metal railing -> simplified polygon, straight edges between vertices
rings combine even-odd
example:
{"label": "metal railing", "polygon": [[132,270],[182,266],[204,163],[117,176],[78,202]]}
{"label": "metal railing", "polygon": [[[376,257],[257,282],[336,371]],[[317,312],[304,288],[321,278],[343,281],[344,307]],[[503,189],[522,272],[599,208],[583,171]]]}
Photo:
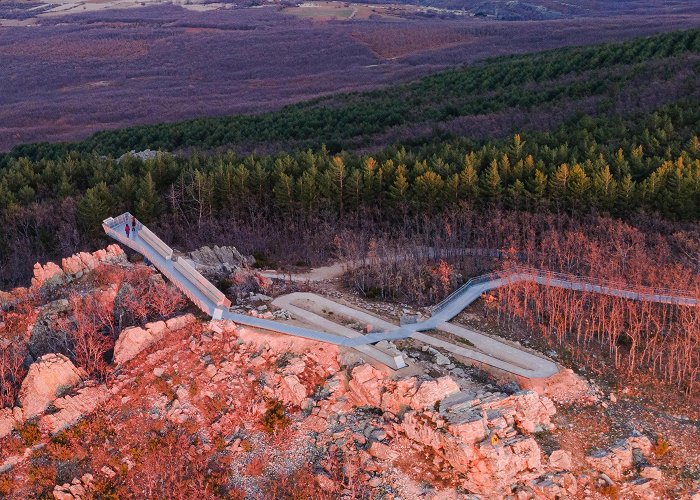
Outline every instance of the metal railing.
{"label": "metal railing", "polygon": [[507,281],[511,283],[523,281],[534,281],[543,280],[540,284],[547,285],[546,281],[558,281],[561,287],[576,290],[579,286],[588,287],[590,292],[624,296],[641,300],[676,303],[687,305],[698,305],[699,301],[700,291],[695,291],[638,285],[587,276],[582,276],[523,266],[514,266],[506,270],[480,275],[472,278],[450,294],[433,308],[434,313],[440,312],[458,297],[463,295],[470,289],[480,284],[498,280]]}
{"label": "metal railing", "polygon": [[695,291],[662,287],[653,287],[625,282],[571,274],[552,271],[529,267],[517,266],[513,266],[511,274],[515,273],[535,275],[539,277],[579,283],[594,286],[605,287],[603,288],[624,290],[634,293],[649,295],[663,295],[671,297],[686,298],[692,299],[698,296],[699,291]]}

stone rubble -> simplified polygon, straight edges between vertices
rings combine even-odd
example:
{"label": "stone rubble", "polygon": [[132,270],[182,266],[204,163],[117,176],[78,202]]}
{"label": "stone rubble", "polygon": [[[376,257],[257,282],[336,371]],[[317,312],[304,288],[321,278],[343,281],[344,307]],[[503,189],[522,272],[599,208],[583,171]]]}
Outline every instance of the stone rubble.
{"label": "stone rubble", "polygon": [[93,488],[94,475],[87,473],[80,478],[75,478],[69,483],[65,483],[61,485],[56,485],[53,490],[53,495],[56,500],[80,500],[84,498],[92,498],[91,491]]}

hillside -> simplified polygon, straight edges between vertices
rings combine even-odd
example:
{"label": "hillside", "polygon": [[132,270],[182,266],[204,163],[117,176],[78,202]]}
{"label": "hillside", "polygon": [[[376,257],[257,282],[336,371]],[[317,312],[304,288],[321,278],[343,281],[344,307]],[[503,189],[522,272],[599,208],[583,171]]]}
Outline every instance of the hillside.
{"label": "hillside", "polygon": [[[696,27],[700,21],[700,8],[693,0],[674,0],[673,5],[641,0],[624,11],[608,7],[608,2],[585,2],[573,17],[567,13],[563,18],[526,21],[513,30],[511,21],[465,15],[458,6],[457,12],[392,3],[385,5],[350,4],[347,8],[340,2],[320,2],[299,8],[285,7],[293,2],[180,2],[121,0],[58,0],[54,2],[0,2],[0,53],[7,76],[0,85],[0,152],[19,144],[81,140],[98,131],[204,117],[279,110],[282,106],[340,92],[375,89],[499,55],[518,54],[574,45],[586,45]],[[328,11],[344,13],[335,21]]]}
{"label": "hillside", "polygon": [[583,48],[570,48],[535,54],[496,59],[463,69],[451,70],[407,84],[367,93],[342,94],[287,107],[271,113],[220,118],[206,118],[180,123],[131,128],[97,134],[82,143],[52,146],[17,147],[11,155],[47,156],[54,158],[71,150],[119,155],[130,150],[157,149],[172,151],[187,148],[229,147],[246,150],[328,146],[333,150],[391,143],[437,134],[467,136],[474,139],[501,137],[513,131],[552,129],[580,113],[606,116],[648,111],[683,100],[698,101],[698,77],[700,58],[700,29],[639,39],[631,42]]}
{"label": "hillside", "polygon": [[[583,380],[567,370],[526,390],[527,381],[476,369],[458,355],[447,357],[412,340],[398,346],[410,365],[398,373],[365,362],[352,350],[202,318],[191,313],[182,297],[146,265],[129,262],[120,247],[112,246],[92,254],[75,255],[58,264],[36,265],[31,287],[2,294],[0,316],[3,362],[29,353],[32,362],[27,368],[2,362],[3,406],[0,410],[0,495],[12,499],[49,494],[58,499],[131,496],[229,498],[296,498],[301,494],[322,498],[368,498],[378,495],[438,498],[455,492],[502,496],[522,492],[539,496],[692,495],[697,489],[698,456],[692,444],[697,441],[696,412],[667,398],[661,410],[631,381],[611,392],[604,380]],[[275,285],[269,281],[266,291],[275,294]]]}

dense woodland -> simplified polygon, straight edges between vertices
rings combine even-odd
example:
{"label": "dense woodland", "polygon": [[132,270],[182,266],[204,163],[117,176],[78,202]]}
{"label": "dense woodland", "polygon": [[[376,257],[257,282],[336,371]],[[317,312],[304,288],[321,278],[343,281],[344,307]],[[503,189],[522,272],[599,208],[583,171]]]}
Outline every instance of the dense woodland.
{"label": "dense woodland", "polygon": [[[206,243],[233,244],[248,252],[261,251],[276,259],[284,255],[307,264],[329,257],[327,248],[333,232],[345,228],[363,231],[412,233],[410,218],[432,217],[465,203],[488,214],[495,208],[585,215],[596,213],[631,219],[641,212],[693,223],[700,214],[700,103],[671,105],[649,114],[628,117],[600,118],[581,117],[552,132],[517,135],[510,139],[478,143],[465,139],[433,141],[420,145],[391,147],[373,155],[332,154],[325,148],[278,155],[194,154],[183,158],[164,154],[144,162],[129,156],[116,160],[74,152],[59,160],[10,159],[0,173],[0,249],[3,283],[12,284],[24,281],[34,262],[66,254],[99,243],[103,218],[129,209],[147,223],[153,223],[177,246],[187,248]],[[302,234],[317,235],[327,226],[330,238],[321,244],[298,241]],[[286,228],[261,232],[266,227]]]}

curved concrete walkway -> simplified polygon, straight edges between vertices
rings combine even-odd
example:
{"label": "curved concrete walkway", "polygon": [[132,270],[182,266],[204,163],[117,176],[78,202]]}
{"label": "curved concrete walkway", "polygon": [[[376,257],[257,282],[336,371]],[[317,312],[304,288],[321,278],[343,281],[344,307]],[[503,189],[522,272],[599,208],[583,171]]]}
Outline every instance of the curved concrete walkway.
{"label": "curved concrete walkway", "polygon": [[[473,344],[473,348],[458,345],[418,331],[412,333],[410,337],[429,345],[443,349],[449,352],[495,368],[527,378],[546,378],[558,372],[558,367],[554,362],[483,334],[451,323],[440,323],[436,329],[464,339]],[[348,330],[353,333],[352,338],[363,338],[362,334],[320,316],[314,312],[309,310],[310,306],[344,317],[387,331],[396,331],[398,326],[381,318],[316,294],[307,292],[296,292],[275,298],[272,304],[285,309],[315,326],[343,335]]]}
{"label": "curved concrete walkway", "polygon": [[[194,269],[187,269],[181,257],[175,257],[171,248],[159,239],[144,226],[127,238],[124,226],[132,220],[131,214],[126,213],[114,218],[107,219],[102,223],[106,234],[143,255],[152,263],[204,312],[216,319],[228,319],[238,323],[250,326],[354,348],[387,340],[394,340],[412,337],[419,332],[438,328],[453,318],[485,292],[505,285],[522,281],[529,281],[544,285],[623,297],[628,299],[698,306],[697,294],[672,295],[670,291],[635,291],[586,278],[550,273],[542,270],[518,269],[507,275],[488,275],[472,279],[436,307],[433,315],[425,321],[402,326],[386,333],[374,333],[350,338],[231,312],[226,305],[226,300],[219,291]],[[393,369],[405,366],[402,359],[389,364]]]}

